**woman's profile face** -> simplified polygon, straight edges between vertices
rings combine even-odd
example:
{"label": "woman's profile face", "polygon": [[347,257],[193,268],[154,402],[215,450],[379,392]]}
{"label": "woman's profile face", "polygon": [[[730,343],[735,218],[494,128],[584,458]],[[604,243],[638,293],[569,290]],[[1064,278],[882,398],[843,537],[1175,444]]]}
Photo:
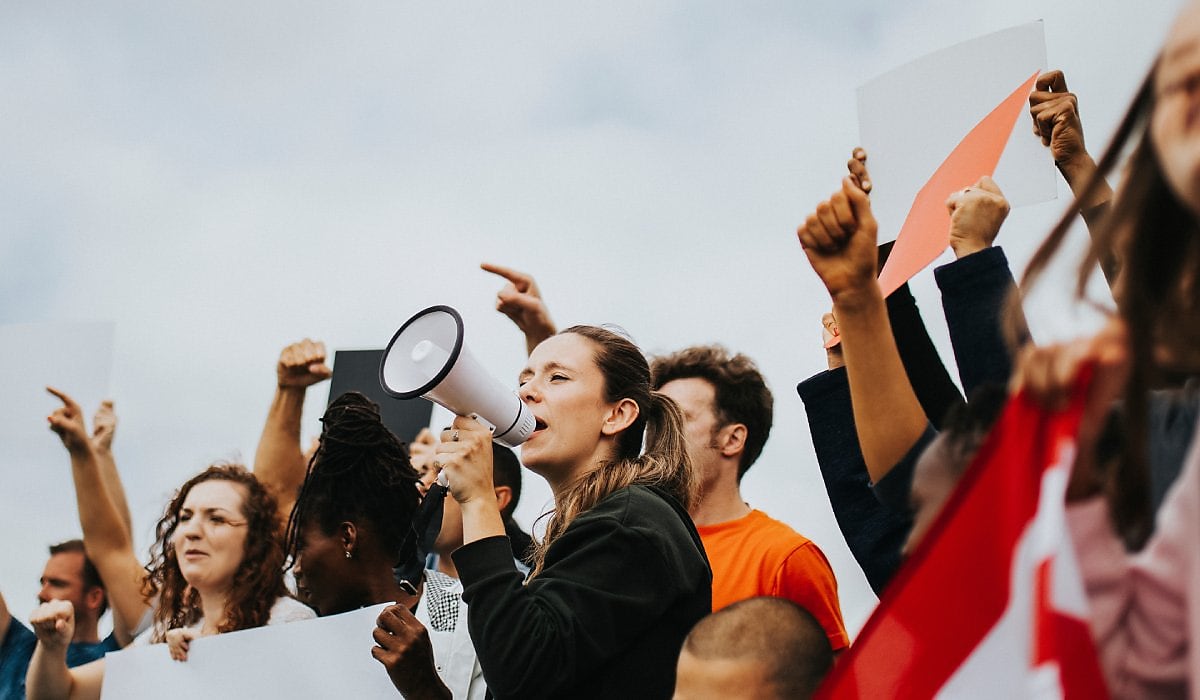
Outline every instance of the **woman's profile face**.
{"label": "woman's profile face", "polygon": [[1151,140],[1167,181],[1176,196],[1193,212],[1200,216],[1200,2],[1190,2],[1174,24],[1166,42],[1155,76],[1156,103],[1150,126]]}
{"label": "woman's profile face", "polygon": [[181,574],[190,585],[201,591],[221,591],[229,588],[243,560],[248,533],[247,522],[243,509],[247,493],[244,485],[226,480],[213,479],[195,484],[188,493],[177,515],[177,523],[172,540]]}
{"label": "woman's profile face", "polygon": [[330,615],[354,609],[365,603],[354,594],[355,587],[353,583],[357,578],[349,569],[351,559],[346,557],[347,549],[342,539],[336,535],[325,534],[316,522],[307,522],[300,525],[293,568],[298,594],[302,601],[316,609],[319,615]]}
{"label": "woman's profile face", "polygon": [[600,459],[609,458],[601,446],[602,428],[613,406],[605,400],[605,380],[594,360],[596,347],[592,340],[573,333],[564,333],[547,339],[535,348],[519,378],[519,395],[529,408],[537,421],[535,430],[522,446],[522,463],[536,472],[552,478],[569,476],[576,469],[588,467]]}

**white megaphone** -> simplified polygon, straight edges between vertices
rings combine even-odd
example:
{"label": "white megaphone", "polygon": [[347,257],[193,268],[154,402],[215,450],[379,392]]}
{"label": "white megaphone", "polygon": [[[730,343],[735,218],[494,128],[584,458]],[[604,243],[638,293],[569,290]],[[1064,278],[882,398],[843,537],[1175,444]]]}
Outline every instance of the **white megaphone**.
{"label": "white megaphone", "polygon": [[450,306],[438,305],[420,311],[403,324],[387,345],[380,367],[380,381],[383,389],[391,396],[402,399],[424,397],[461,416],[475,415],[495,428],[494,439],[510,447],[516,447],[528,439],[535,426],[535,418],[513,389],[505,386],[482,368],[464,343],[464,327],[460,314]]}

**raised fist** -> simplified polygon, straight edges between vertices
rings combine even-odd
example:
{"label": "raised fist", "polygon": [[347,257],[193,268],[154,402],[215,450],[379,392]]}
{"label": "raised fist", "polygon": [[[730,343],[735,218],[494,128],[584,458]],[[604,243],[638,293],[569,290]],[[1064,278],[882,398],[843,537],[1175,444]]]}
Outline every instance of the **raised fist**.
{"label": "raised fist", "polygon": [[326,351],[323,342],[306,339],[286,346],[281,352],[277,367],[278,383],[279,387],[307,387],[330,378],[332,373],[326,362]]}

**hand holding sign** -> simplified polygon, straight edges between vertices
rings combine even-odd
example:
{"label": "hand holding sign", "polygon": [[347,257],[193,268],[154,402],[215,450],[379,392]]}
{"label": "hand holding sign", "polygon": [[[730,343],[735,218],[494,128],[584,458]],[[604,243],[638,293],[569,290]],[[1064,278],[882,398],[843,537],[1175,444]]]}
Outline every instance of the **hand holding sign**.
{"label": "hand holding sign", "polygon": [[396,688],[407,698],[450,698],[451,694],[439,677],[435,667],[433,649],[426,629],[404,603],[388,606],[379,614],[373,636],[377,645],[371,649],[371,655],[383,665]]}
{"label": "hand holding sign", "polygon": [[946,203],[950,216],[950,245],[958,259],[990,247],[995,239],[1003,222],[1009,213],[1009,205],[999,188],[990,177],[984,176],[973,185],[951,194]]}
{"label": "hand holding sign", "polygon": [[1037,80],[1034,92],[1029,95],[1030,112],[1034,127],[1034,133],[1040,137],[1043,145],[1049,147],[1055,163],[1061,167],[1071,164],[1088,155],[1084,142],[1084,136],[1078,112],[1078,99],[1074,93],[1069,92],[1062,71],[1054,70],[1041,75]]}

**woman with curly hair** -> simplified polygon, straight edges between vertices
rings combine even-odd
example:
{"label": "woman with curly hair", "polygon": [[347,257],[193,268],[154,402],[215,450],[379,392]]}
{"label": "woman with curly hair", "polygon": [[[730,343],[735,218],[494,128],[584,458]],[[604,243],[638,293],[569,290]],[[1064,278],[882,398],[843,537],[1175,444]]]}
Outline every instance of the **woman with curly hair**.
{"label": "woman with curly hair", "polygon": [[[274,499],[253,475],[239,465],[221,464],[211,466],[185,483],[168,505],[158,526],[150,564],[142,569],[127,539],[119,551],[102,551],[109,571],[125,571],[124,580],[140,582],[143,610],[153,607],[153,624],[133,644],[172,641],[172,656],[185,659],[188,640],[196,637],[315,617],[311,610],[287,596],[282,577],[283,551]],[[30,665],[26,689],[30,698],[99,698],[103,678],[104,659],[68,670],[65,660],[66,647],[73,634],[74,616],[70,602],[52,601],[39,607],[30,619],[39,642]],[[96,469],[78,406],[64,396],[64,406],[49,418],[52,429],[59,434],[71,455],[74,471],[86,474]],[[108,494],[102,487],[88,496],[101,502],[98,509],[80,510],[86,538],[103,526],[105,513],[115,513]],[[134,609],[126,604],[123,614],[128,620]],[[111,588],[129,588],[118,582],[106,582]]]}
{"label": "woman with curly hair", "polygon": [[[143,590],[148,599],[158,598],[153,626],[135,641],[161,642],[175,635],[184,639],[315,617],[311,610],[288,596],[282,577],[284,558],[282,541],[276,528],[277,516],[275,501],[254,476],[239,465],[217,464],[189,480],[180,489],[156,527],[157,538]],[[173,655],[183,658],[174,648]]]}

